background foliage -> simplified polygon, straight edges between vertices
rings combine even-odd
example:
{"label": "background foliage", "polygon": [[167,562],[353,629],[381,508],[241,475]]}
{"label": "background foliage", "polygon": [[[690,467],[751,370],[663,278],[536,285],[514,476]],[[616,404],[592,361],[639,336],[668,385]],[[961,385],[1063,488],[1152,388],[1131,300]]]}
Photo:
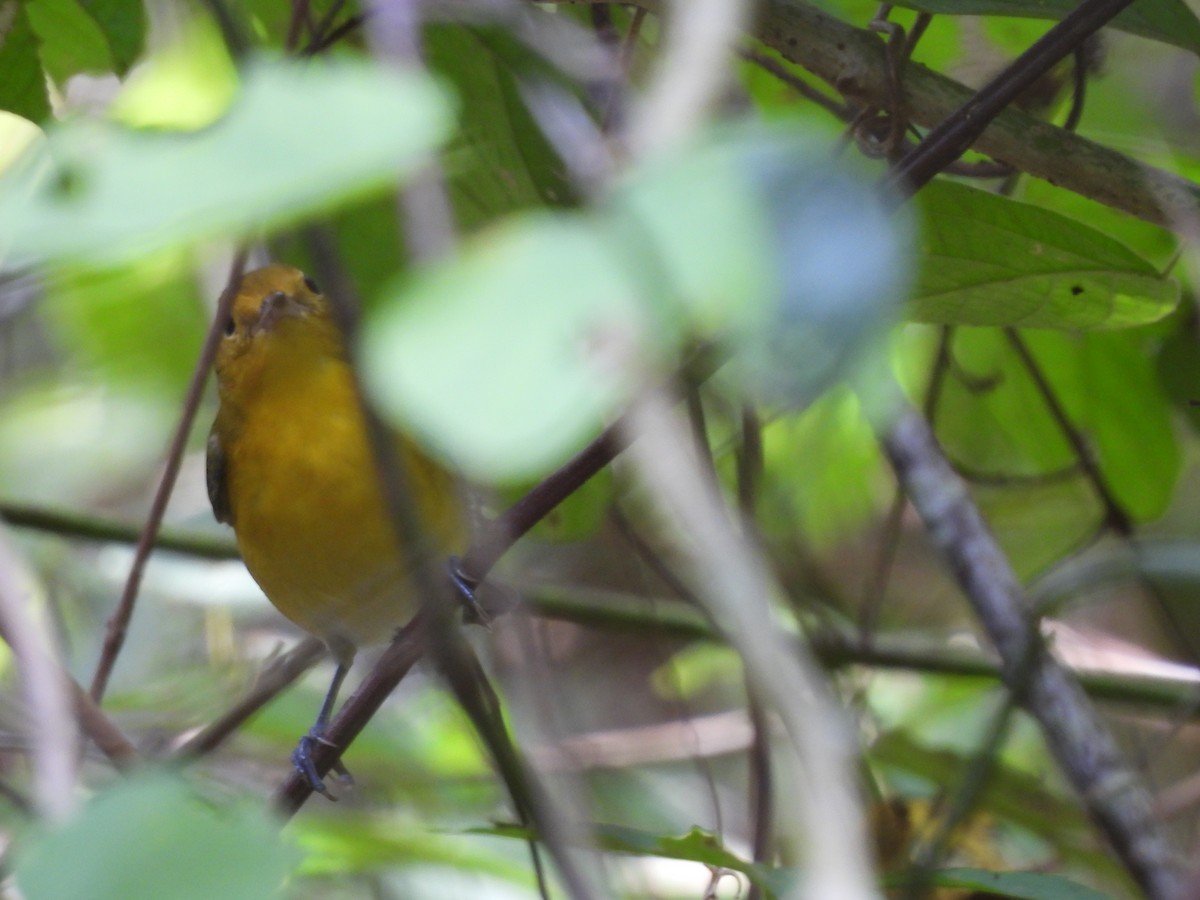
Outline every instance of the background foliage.
{"label": "background foliage", "polygon": [[[364,304],[361,367],[376,407],[479,485],[488,513],[498,512],[664,383],[679,393],[701,465],[687,489],[701,496],[711,475],[775,581],[769,638],[814,651],[842,714],[805,727],[852,735],[878,884],[897,892],[1052,898],[1138,895],[1007,687],[959,589],[903,497],[879,443],[904,399],[921,409],[1020,577],[1058,656],[1077,674],[1153,795],[1156,817],[1182,860],[1195,844],[1194,717],[1200,637],[1196,520],[1200,358],[1192,286],[1197,205],[1159,203],[1151,181],[1124,183],[1080,152],[1072,191],[971,153],[897,212],[879,181],[923,131],[939,74],[978,88],[1072,6],[1031,0],[907,3],[888,14],[910,37],[903,107],[780,57],[800,0],[762,3],[760,23],[715,52],[690,25],[720,20],[704,3],[663,18],[641,6],[519,3],[424,9],[421,66],[395,56],[389,30],[413,4],[291,0],[145,6],[137,0],[0,0],[0,518],[0,631],[17,651],[1,655],[0,733],[6,870],[24,897],[537,896],[524,837],[472,725],[427,667],[408,676],[344,757],[357,782],[335,807],[317,797],[283,828],[265,811],[327,677],[323,663],[202,754],[195,743],[300,638],[265,604],[206,505],[202,448],[216,398],[205,396],[103,710],[130,752],[105,745],[86,709],[55,733],[29,673],[46,647],[82,686],[90,682],[235,245],[317,272],[311,228],[321,227]],[[569,497],[501,561],[498,580],[524,603],[472,637],[505,701],[513,736],[577,827],[595,897],[788,896],[812,864],[795,811],[806,798],[771,692],[788,682],[755,671],[771,650],[728,609],[708,604],[693,534],[663,515],[652,462],[621,459]],[[1025,114],[1184,180],[1197,177],[1196,61],[1200,23],[1182,0],[1141,0],[1021,98],[1003,127],[1029,136],[1020,153],[1057,165],[1066,151],[1010,116]],[[795,30],[792,38],[879,73],[886,33]],[[819,11],[862,29],[878,11],[860,0],[828,0]],[[693,86],[717,74],[704,114],[674,126]],[[426,202],[446,199],[453,228]],[[716,352],[715,375],[694,366]]]}

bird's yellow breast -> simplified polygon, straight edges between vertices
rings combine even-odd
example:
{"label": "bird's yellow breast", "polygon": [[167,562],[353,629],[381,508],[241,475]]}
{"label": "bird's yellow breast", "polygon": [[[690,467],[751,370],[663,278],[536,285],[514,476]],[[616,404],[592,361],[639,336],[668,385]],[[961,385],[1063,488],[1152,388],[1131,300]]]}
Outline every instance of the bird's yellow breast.
{"label": "bird's yellow breast", "polygon": [[[257,344],[219,368],[222,405],[213,431],[222,455],[229,514],[245,564],[272,603],[294,623],[325,640],[338,656],[348,657],[358,645],[383,641],[412,616],[413,606],[399,545],[382,500],[377,473],[348,364],[340,354],[332,352],[328,332],[301,317],[253,338]],[[427,528],[436,553],[447,554],[463,536],[454,478],[402,438],[396,438],[397,454],[406,471],[418,517]]]}

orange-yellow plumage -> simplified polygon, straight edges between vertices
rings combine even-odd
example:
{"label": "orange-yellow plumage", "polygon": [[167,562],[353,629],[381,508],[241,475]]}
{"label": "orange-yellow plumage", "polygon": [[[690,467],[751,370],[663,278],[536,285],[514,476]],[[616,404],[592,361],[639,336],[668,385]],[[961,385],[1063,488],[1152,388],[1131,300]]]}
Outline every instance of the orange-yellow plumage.
{"label": "orange-yellow plumage", "polygon": [[[221,405],[210,438],[209,487],[217,517],[232,524],[247,567],[272,603],[294,623],[326,641],[341,664],[349,664],[356,646],[385,640],[414,612],[396,540],[382,501],[376,472],[342,340],[328,305],[311,280],[292,267],[273,265],[244,275],[216,362]],[[400,437],[396,443],[412,489],[416,510],[439,553],[448,553],[461,538],[461,516],[453,477]]]}

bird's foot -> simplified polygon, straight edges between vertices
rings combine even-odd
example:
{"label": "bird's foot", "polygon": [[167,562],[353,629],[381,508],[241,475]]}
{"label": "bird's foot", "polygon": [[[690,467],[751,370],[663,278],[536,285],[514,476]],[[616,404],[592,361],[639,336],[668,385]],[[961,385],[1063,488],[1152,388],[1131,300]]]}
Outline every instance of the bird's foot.
{"label": "bird's foot", "polygon": [[448,572],[451,580],[463,601],[463,622],[470,624],[479,624],[486,627],[490,626],[492,617],[479,601],[476,595],[477,581],[466,574],[459,557],[451,556],[448,562]]}
{"label": "bird's foot", "polygon": [[[317,770],[313,756],[319,745],[333,747],[337,746],[324,737],[324,726],[315,726],[308,733],[301,737],[291,756],[293,765],[311,789],[335,802],[339,799],[331,792]],[[354,779],[339,759],[334,761],[330,768],[338,776],[338,780],[345,786],[353,786]]]}

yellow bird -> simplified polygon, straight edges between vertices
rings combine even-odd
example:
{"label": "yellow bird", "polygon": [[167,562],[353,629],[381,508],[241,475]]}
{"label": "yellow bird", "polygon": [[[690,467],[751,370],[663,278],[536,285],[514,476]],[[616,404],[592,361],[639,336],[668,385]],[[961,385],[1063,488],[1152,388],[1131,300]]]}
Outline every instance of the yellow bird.
{"label": "yellow bird", "polygon": [[[359,646],[385,641],[415,613],[395,532],[385,508],[342,336],[327,301],[311,278],[291,266],[271,265],[244,275],[215,361],[220,403],[208,442],[207,475],[209,495],[217,520],[232,525],[245,564],[272,604],[290,620],[327,643],[338,667],[313,729],[301,740],[292,760],[314,789],[326,793],[310,757],[314,744],[321,741],[341,684]],[[396,443],[419,517],[438,552],[448,552],[466,534],[455,478],[401,436]]]}

